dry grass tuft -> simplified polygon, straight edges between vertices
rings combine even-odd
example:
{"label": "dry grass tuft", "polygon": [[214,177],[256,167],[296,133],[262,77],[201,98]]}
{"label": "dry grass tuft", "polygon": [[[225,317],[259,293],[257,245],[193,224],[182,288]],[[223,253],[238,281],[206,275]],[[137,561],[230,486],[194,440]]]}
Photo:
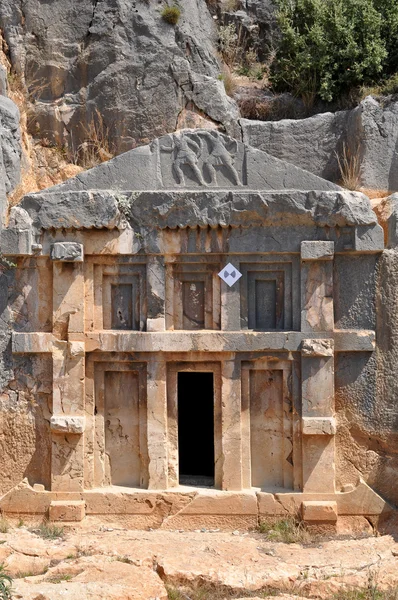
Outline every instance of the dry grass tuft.
{"label": "dry grass tuft", "polygon": [[105,124],[102,114],[96,108],[95,113],[87,127],[84,128],[85,140],[78,148],[74,158],[74,162],[86,169],[94,167],[114,157],[115,153],[114,147],[110,140],[109,128]]}
{"label": "dry grass tuft", "polygon": [[355,150],[351,150],[344,141],[341,154],[337,153],[336,154],[341,176],[341,185],[347,189],[352,191],[356,191],[360,188],[361,174],[361,165],[359,149],[358,146]]}
{"label": "dry grass tuft", "polygon": [[[5,534],[7,533],[10,527],[10,525],[8,521],[2,516],[1,515],[0,522],[0,533]],[[2,272],[1,265],[0,266],[0,273]]]}
{"label": "dry grass tuft", "polygon": [[224,64],[222,68],[222,72],[219,76],[219,78],[224,84],[225,90],[228,96],[232,97],[236,90],[237,86],[236,79],[227,65]]}
{"label": "dry grass tuft", "polygon": [[261,521],[258,528],[259,533],[265,534],[267,540],[275,542],[289,543],[310,543],[312,539],[310,532],[305,527],[303,523],[295,515],[288,515],[280,519],[269,519]]}
{"label": "dry grass tuft", "polygon": [[172,5],[174,6],[167,6],[162,10],[161,15],[164,21],[170,24],[175,25],[177,24],[179,20],[181,15],[181,11],[179,7],[176,5]]}
{"label": "dry grass tuft", "polygon": [[38,528],[32,529],[32,532],[35,533],[44,539],[53,540],[65,537],[64,536],[64,528],[52,524],[46,521],[41,523]]}

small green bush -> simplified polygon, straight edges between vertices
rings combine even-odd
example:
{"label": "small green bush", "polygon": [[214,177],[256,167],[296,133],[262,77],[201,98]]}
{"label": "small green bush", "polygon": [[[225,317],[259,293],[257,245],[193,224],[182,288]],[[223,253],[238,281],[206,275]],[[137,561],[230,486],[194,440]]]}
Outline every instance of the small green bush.
{"label": "small green bush", "polygon": [[161,15],[164,21],[165,21],[170,24],[175,25],[177,24],[179,20],[181,15],[181,11],[179,7],[175,5],[171,6],[166,6],[162,11]]}
{"label": "small green bush", "polygon": [[12,583],[12,579],[6,572],[3,564],[0,564],[0,600],[11,600],[12,596],[11,587]]}
{"label": "small green bush", "polygon": [[275,0],[278,7],[278,21],[282,35],[281,40],[271,72],[271,81],[276,91],[289,91],[300,97],[319,96],[323,101],[330,102],[337,99],[353,88],[371,84],[380,79],[389,56],[384,38],[385,18],[376,8],[377,4],[397,4],[397,0]]}

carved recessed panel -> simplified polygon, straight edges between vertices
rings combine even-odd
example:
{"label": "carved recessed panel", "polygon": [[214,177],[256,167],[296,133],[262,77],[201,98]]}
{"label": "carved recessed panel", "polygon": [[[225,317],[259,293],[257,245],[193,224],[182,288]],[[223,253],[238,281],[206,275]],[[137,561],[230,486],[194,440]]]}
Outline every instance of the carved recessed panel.
{"label": "carved recessed panel", "polygon": [[86,326],[88,330],[131,330],[144,331],[146,327],[147,297],[146,282],[146,265],[133,263],[121,264],[90,264],[87,269],[86,284],[87,291],[86,298]]}
{"label": "carved recessed panel", "polygon": [[218,263],[207,264],[203,263],[175,263],[167,265],[166,278],[166,328],[178,330],[220,329],[220,282],[217,276]]}
{"label": "carved recessed panel", "polygon": [[285,262],[253,263],[243,263],[239,267],[242,273],[241,286],[241,328],[261,331],[284,330],[294,330],[293,307],[292,271],[292,263]]}
{"label": "carved recessed panel", "polygon": [[263,360],[256,362],[242,362],[242,403],[245,455],[247,459],[250,485],[265,490],[270,490],[280,488],[293,489],[293,410],[290,383],[291,363],[287,361],[270,361]]}
{"label": "carved recessed panel", "polygon": [[143,488],[147,486],[148,474],[147,441],[146,368],[144,363],[94,362],[94,404],[91,408],[93,421],[89,420],[92,424],[88,431],[94,439],[92,467],[94,471],[91,475],[95,488],[112,485]]}

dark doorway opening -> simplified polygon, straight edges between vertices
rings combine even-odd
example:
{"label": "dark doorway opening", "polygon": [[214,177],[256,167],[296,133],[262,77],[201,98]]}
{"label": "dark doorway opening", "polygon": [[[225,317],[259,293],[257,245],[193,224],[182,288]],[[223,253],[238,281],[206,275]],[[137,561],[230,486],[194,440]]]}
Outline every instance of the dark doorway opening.
{"label": "dark doorway opening", "polygon": [[179,458],[179,484],[208,487],[214,486],[214,389],[213,372],[178,372],[178,436]]}

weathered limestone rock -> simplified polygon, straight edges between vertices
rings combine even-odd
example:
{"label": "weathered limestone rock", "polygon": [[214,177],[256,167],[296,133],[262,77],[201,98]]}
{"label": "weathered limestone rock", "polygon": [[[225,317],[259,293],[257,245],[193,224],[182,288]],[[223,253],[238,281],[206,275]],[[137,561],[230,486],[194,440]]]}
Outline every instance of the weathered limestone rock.
{"label": "weathered limestone rock", "polygon": [[51,568],[47,574],[30,583],[29,578],[17,581],[15,585],[15,597],[30,600],[35,600],[39,596],[44,600],[73,599],[77,597],[91,599],[105,597],[110,600],[146,600],[150,598],[157,598],[161,600],[167,600],[168,596],[164,585],[156,573],[147,566],[140,567],[115,560],[110,557],[98,556],[89,556],[69,565],[65,562],[63,568]]}
{"label": "weathered limestone rock", "polygon": [[[0,26],[8,43],[12,67],[21,74],[35,101],[32,105],[31,127],[35,134],[54,140],[62,147],[65,143],[73,154],[88,135],[86,125],[92,121],[105,139],[103,151],[115,150],[119,153],[175,129],[180,112],[190,100],[211,118],[222,124],[228,132],[237,135],[236,122],[237,110],[232,100],[227,97],[222,82],[217,80],[220,70],[215,54],[216,46],[216,28],[204,0],[185,0],[177,27],[162,20],[160,5],[150,2],[129,2],[125,0],[116,4],[110,0],[93,4],[91,0],[82,0],[77,8],[73,0],[58,0],[50,5],[41,4],[39,9],[36,0],[29,0],[22,8],[12,0],[3,0],[0,9]],[[177,76],[175,72],[175,64],[179,64]],[[98,114],[102,115],[103,121],[98,120]]]}
{"label": "weathered limestone rock", "polygon": [[242,128],[243,141],[278,158],[288,161],[317,175],[333,181],[339,181],[340,174],[336,152],[341,152],[346,136],[352,134],[351,115],[349,110],[335,113],[323,113],[304,119],[282,119],[278,121],[258,121],[246,119],[240,119],[240,124]]}
{"label": "weathered limestone rock", "polygon": [[361,183],[365,188],[369,188],[394,191],[398,191],[398,150],[397,146],[398,130],[398,102],[391,101],[382,106],[377,100],[369,96],[352,112],[357,122],[358,140],[358,153],[361,157]]}
{"label": "weathered limestone rock", "polygon": [[[132,531],[105,526],[94,528],[67,533],[66,539],[42,540],[24,528],[12,529],[3,537],[0,553],[15,564],[22,563],[44,561],[51,564],[48,571],[36,576],[27,573],[13,581],[13,594],[16,598],[33,600],[44,598],[49,600],[80,597],[89,600],[106,596],[114,600],[147,600],[152,597],[166,600],[165,583],[188,595],[191,589],[207,589],[211,586],[218,592],[227,588],[233,595],[252,599],[270,597],[282,600],[292,600],[304,594],[322,598],[341,595],[343,589],[365,589],[377,564],[378,590],[393,590],[397,583],[398,545],[391,536],[368,537],[356,539],[328,540],[309,545],[276,543],[265,536],[242,535],[240,531],[225,533],[213,531],[196,532],[176,531]],[[271,596],[264,596],[265,589],[273,591]],[[291,595],[280,592],[287,589],[291,590]]]}
{"label": "weathered limestone rock", "polygon": [[7,194],[11,193],[20,181],[21,157],[22,152],[21,145],[19,123],[19,111],[16,105],[9,99],[4,96],[0,95],[0,231],[5,222],[6,200]]}
{"label": "weathered limestone rock", "polygon": [[343,156],[344,143],[347,151],[357,160],[359,185],[369,189],[398,191],[398,158],[396,145],[398,133],[398,103],[392,99],[382,104],[369,95],[353,110],[319,114],[309,118],[296,120],[287,119],[271,122],[240,119],[244,142],[267,152],[281,159],[286,160],[317,175],[332,181],[339,181],[341,177],[337,156]]}

